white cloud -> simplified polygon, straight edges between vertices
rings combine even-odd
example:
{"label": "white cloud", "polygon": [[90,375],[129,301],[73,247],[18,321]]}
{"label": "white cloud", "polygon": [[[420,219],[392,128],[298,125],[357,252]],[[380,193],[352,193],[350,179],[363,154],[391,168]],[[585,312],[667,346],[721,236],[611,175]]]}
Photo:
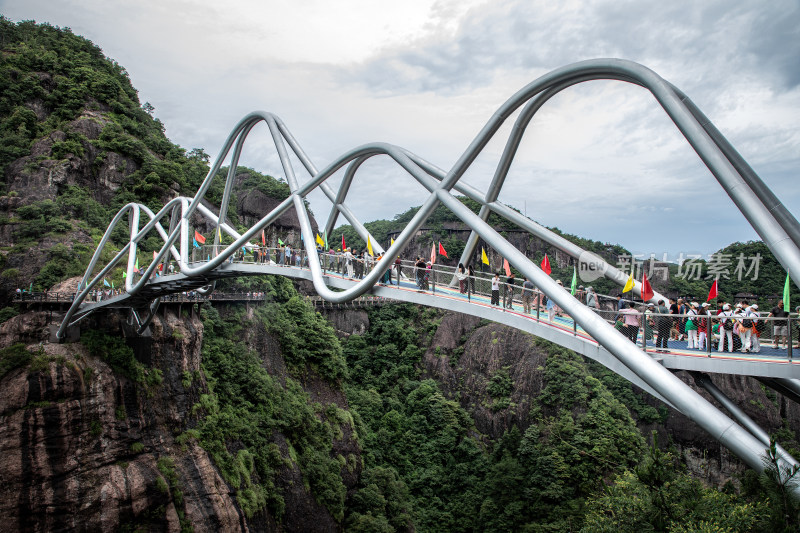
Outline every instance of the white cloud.
{"label": "white cloud", "polygon": [[[419,0],[390,4],[365,0],[292,2],[281,0],[216,3],[184,0],[138,2],[15,0],[0,2],[0,10],[14,20],[34,19],[68,27],[94,41],[128,70],[142,100],[153,103],[172,140],[188,148],[201,147],[215,156],[231,129],[249,111],[261,109],[279,114],[319,168],[356,146],[379,140],[403,146],[446,170],[452,166],[498,107],[521,87],[554,68],[592,57],[622,57],[643,63],[686,92],[793,212],[800,212],[800,188],[796,187],[800,155],[800,10],[793,0],[773,1],[652,3],[612,0],[553,2],[522,0],[489,1]],[[735,240],[756,236],[653,98],[643,89],[620,82],[593,82],[566,90],[547,103],[529,126],[500,198],[543,223],[599,240],[616,242],[645,253],[689,249],[713,250]],[[384,160],[374,160],[360,171],[348,202],[362,219],[388,218],[424,200],[426,193]],[[513,122],[513,116],[466,173],[465,180],[484,188],[491,179]],[[265,128],[252,134],[242,163],[278,175],[282,174]],[[324,218],[330,207],[317,191],[310,198],[317,217]]]}

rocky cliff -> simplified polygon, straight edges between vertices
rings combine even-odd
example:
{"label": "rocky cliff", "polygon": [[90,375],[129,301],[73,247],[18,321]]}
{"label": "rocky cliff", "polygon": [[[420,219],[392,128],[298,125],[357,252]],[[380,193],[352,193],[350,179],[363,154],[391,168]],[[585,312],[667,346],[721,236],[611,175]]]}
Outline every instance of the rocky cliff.
{"label": "rocky cliff", "polygon": [[[8,372],[0,381],[0,519],[6,530],[39,531],[185,530],[190,526],[196,531],[338,531],[338,521],[313,497],[297,465],[287,460],[276,475],[275,487],[284,497],[286,512],[280,520],[264,510],[246,518],[234,489],[224,480],[209,453],[188,432],[200,418],[196,406],[209,391],[201,365],[203,326],[199,319],[169,309],[153,321],[151,337],[130,340],[138,359],[146,364],[148,378],[142,384],[122,374],[105,359],[93,354],[82,344],[47,344],[44,312],[19,315],[1,325],[0,342],[5,349],[1,361],[8,362],[14,342],[25,341],[30,362]],[[262,330],[249,330],[247,342],[275,375],[286,375],[279,344]],[[343,392],[324,380],[309,378],[305,386],[311,402],[347,408]],[[348,428],[333,443],[334,454],[358,457],[360,450]],[[124,326],[114,314],[90,325],[123,335]],[[351,488],[356,484],[359,470],[342,468],[343,482]],[[288,443],[282,435],[274,435],[284,457],[289,457]]]}

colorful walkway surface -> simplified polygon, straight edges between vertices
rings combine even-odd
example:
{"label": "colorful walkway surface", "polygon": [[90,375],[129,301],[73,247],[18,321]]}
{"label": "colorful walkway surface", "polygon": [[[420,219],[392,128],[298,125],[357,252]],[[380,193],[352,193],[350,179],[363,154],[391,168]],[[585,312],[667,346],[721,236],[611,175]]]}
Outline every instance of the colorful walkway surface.
{"label": "colorful walkway surface", "polygon": [[[501,306],[492,305],[490,297],[486,295],[476,294],[468,295],[448,286],[436,285],[434,290],[430,285],[427,291],[421,291],[413,281],[402,280],[398,286],[393,277],[393,285],[383,285],[403,291],[423,292],[443,298],[457,299],[464,301],[468,300],[473,305],[497,308],[516,315],[530,319],[557,329],[565,331],[584,338],[592,342],[597,342],[568,316],[556,316],[551,320],[548,311],[543,308],[538,313],[534,307],[532,314],[525,314],[520,301],[515,301],[511,308],[506,309]],[[720,352],[714,349],[710,353],[705,349],[689,349],[687,341],[672,340],[668,342],[669,348],[664,352],[657,349],[653,341],[649,340],[644,350],[655,357],[666,354],[694,357],[699,357],[743,361],[799,364],[798,360],[790,360],[786,349],[778,349],[771,345],[762,345],[760,352],[755,353],[729,352]],[[343,275],[328,271],[327,276],[350,279]],[[637,343],[641,347],[642,341],[640,332]],[[519,297],[520,291],[515,291],[515,297]]]}

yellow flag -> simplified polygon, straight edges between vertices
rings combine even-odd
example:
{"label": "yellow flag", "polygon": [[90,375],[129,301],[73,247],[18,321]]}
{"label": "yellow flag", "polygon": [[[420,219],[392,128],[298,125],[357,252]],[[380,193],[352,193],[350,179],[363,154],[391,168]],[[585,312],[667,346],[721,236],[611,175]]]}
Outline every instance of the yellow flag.
{"label": "yellow flag", "polygon": [[488,257],[484,249],[482,247],[482,263],[488,265],[490,264],[489,261]]}
{"label": "yellow flag", "polygon": [[631,273],[624,287],[622,292],[624,293],[629,291],[633,289],[634,285],[634,283],[633,274]]}
{"label": "yellow flag", "polygon": [[218,227],[219,239],[220,244],[222,240],[222,236],[221,229],[222,228]]}
{"label": "yellow flag", "polygon": [[391,242],[390,246],[393,246],[395,241],[393,240],[395,239],[391,238]]}
{"label": "yellow flag", "polygon": [[370,256],[374,257],[374,253],[373,250],[369,236],[368,235],[367,246],[367,250],[370,255]]}
{"label": "yellow flag", "polygon": [[324,247],[324,242],[320,235],[317,232],[316,237],[316,242],[321,246],[319,247]]}

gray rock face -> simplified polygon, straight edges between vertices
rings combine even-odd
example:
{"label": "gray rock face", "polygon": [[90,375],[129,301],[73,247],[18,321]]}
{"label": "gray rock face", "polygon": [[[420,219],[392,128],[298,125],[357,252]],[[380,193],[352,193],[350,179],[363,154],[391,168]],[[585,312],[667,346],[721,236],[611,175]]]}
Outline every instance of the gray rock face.
{"label": "gray rock face", "polygon": [[[176,443],[173,429],[182,427],[205,385],[201,380],[185,390],[180,380],[181,370],[198,370],[202,325],[195,321],[170,317],[155,322],[156,336],[153,353],[154,366],[164,371],[163,385],[147,394],[129,380],[117,374],[103,361],[88,354],[81,344],[42,345],[32,369],[18,368],[3,378],[0,400],[0,475],[0,520],[12,530],[29,531],[93,530],[112,531],[126,525],[149,525],[173,531],[181,530],[177,512],[180,507],[197,531],[247,529],[227,486],[205,451],[190,440],[184,447]],[[159,458],[171,456],[184,493],[185,510],[160,488],[163,476],[157,466]],[[38,324],[41,317],[20,318],[20,329]],[[174,338],[170,332],[181,329],[187,334],[181,341]],[[168,331],[171,338],[158,337]]]}
{"label": "gray rock face", "polygon": [[[149,367],[161,370],[164,379],[159,386],[141,386],[114,372],[105,361],[90,355],[81,344],[38,344],[47,321],[47,313],[29,313],[16,317],[0,326],[0,348],[21,341],[32,343],[28,348],[37,352],[30,368],[16,368],[0,380],[0,501],[0,521],[7,531],[115,531],[125,527],[143,527],[149,530],[181,531],[181,517],[197,531],[339,531],[339,524],[308,491],[297,465],[284,466],[275,482],[285,494],[286,510],[282,525],[264,511],[247,521],[239,507],[234,491],[226,484],[208,453],[193,439],[180,443],[176,437],[192,426],[192,407],[208,389],[200,366],[203,325],[198,319],[167,312],[152,322],[152,337],[135,340],[134,350]],[[244,331],[248,344],[260,353],[266,367],[279,377],[286,372],[279,346],[264,330],[258,328]],[[334,442],[332,454],[357,457],[358,469],[342,469],[346,487],[353,492],[360,474],[360,449],[349,427],[343,427],[344,434]],[[304,385],[312,400],[348,408],[342,391],[311,375]],[[157,464],[166,457],[171,459],[182,496],[180,501]],[[120,330],[119,318],[112,314],[98,322],[108,331]],[[289,453],[284,437],[277,433],[274,440],[287,458]],[[183,381],[186,372],[194,376],[188,388]]]}

